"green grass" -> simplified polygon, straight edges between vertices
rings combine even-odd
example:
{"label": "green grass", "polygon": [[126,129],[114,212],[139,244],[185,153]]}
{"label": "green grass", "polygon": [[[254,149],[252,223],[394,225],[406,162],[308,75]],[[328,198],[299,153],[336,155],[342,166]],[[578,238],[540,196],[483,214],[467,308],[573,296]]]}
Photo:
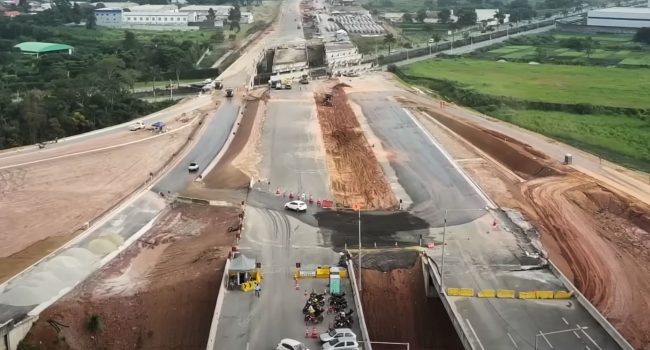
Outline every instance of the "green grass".
{"label": "green grass", "polygon": [[551,112],[527,110],[500,109],[492,114],[498,118],[578,147],[607,159],[644,171],[650,171],[650,120],[644,121],[635,117],[603,115],[581,115],[559,112]]}
{"label": "green grass", "polygon": [[638,66],[642,65],[646,66],[650,66],[650,54],[645,56],[631,57],[623,59],[619,64],[624,65],[631,65]]}
{"label": "green grass", "polygon": [[489,51],[490,53],[499,54],[508,54],[520,51],[528,51],[532,48],[534,52],[534,49],[532,46],[526,45],[511,45]]}
{"label": "green grass", "polygon": [[466,87],[473,88],[483,93],[495,96],[506,96],[525,100],[572,104],[579,103],[588,103],[596,105],[642,108],[650,108],[650,69],[639,68],[633,69],[542,64],[532,65],[521,63],[506,63],[469,59],[425,60],[406,66],[405,71],[410,75],[455,81]]}

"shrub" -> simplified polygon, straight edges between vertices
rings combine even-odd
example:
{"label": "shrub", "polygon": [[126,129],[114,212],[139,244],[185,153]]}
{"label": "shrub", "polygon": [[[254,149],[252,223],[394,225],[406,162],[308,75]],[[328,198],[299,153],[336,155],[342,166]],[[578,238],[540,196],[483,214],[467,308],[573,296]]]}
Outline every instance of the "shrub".
{"label": "shrub", "polygon": [[101,318],[100,316],[96,314],[92,314],[89,318],[86,325],[89,332],[94,334],[100,332],[102,329],[102,323]]}

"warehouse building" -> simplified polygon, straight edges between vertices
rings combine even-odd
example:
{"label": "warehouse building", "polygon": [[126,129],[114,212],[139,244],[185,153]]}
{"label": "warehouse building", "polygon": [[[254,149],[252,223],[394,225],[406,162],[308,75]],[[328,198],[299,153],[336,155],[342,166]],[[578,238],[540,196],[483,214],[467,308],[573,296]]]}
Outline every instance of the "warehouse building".
{"label": "warehouse building", "polygon": [[122,23],[122,8],[102,8],[95,10],[96,23],[98,26],[109,27],[120,27]]}
{"label": "warehouse building", "polygon": [[603,9],[588,11],[587,22],[587,26],[617,27],[628,28],[635,28],[650,27],[650,8],[615,7]]}
{"label": "warehouse building", "polygon": [[73,51],[73,47],[69,45],[56,43],[34,42],[24,42],[16,45],[13,47],[20,50],[24,54],[37,56],[37,59],[40,55],[48,53],[66,53],[71,55]]}

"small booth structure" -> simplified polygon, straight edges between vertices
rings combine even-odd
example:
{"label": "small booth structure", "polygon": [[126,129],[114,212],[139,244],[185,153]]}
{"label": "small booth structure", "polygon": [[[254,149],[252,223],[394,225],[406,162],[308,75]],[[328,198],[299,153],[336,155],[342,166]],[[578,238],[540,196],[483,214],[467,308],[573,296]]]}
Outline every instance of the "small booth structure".
{"label": "small booth structure", "polygon": [[333,295],[341,295],[341,279],[340,272],[338,267],[331,267],[329,270],[329,276],[330,294]]}
{"label": "small booth structure", "polygon": [[259,270],[260,265],[256,263],[255,259],[249,258],[242,254],[238,254],[235,258],[232,259],[228,272],[229,277],[228,288],[233,289],[238,286],[244,292],[254,290],[255,286],[262,283],[262,274]]}
{"label": "small booth structure", "polygon": [[160,121],[157,121],[151,125],[152,129],[153,132],[162,133],[167,131],[167,128],[165,123]]}

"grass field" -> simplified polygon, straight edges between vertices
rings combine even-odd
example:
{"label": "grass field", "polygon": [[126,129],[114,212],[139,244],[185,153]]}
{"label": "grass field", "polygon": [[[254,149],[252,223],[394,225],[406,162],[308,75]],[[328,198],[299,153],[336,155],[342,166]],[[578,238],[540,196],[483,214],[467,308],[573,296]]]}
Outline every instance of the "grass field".
{"label": "grass field", "polygon": [[532,65],[521,63],[506,63],[469,59],[424,60],[407,66],[403,69],[409,75],[457,81],[464,86],[475,89],[483,93],[495,96],[504,96],[533,101],[542,101],[567,104],[586,103],[597,105],[621,107],[650,108],[650,69],[638,68],[613,68],[586,66],[552,65],[548,64]]}
{"label": "grass field", "polygon": [[621,164],[644,171],[650,172],[650,120],[644,121],[634,117],[603,115],[581,115],[559,112],[552,112],[525,110],[501,109],[491,114],[498,118],[567,143]]}

